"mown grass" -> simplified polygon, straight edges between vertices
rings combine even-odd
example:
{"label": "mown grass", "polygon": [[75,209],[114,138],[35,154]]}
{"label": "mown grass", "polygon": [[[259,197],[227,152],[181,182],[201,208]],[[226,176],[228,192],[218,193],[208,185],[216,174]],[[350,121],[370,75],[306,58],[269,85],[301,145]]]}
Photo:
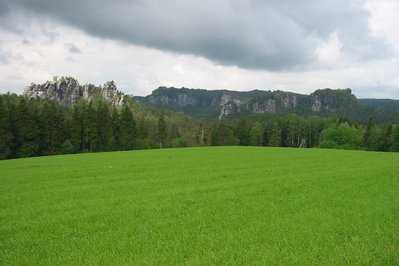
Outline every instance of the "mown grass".
{"label": "mown grass", "polygon": [[112,264],[151,265],[199,264],[332,265],[399,265],[399,154],[336,150],[239,147],[208,147],[85,154],[0,161],[0,265]]}

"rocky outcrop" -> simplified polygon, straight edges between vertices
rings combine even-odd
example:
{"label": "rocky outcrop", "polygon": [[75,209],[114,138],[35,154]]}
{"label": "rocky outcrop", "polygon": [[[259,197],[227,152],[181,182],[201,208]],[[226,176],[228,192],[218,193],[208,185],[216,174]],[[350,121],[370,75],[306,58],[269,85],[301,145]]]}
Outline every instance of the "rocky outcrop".
{"label": "rocky outcrop", "polygon": [[[227,117],[230,115],[237,109],[238,112],[240,112],[241,103],[240,99],[235,98],[234,95],[226,94],[228,93],[223,93],[221,98],[220,99],[220,111],[219,120],[224,119],[222,118]],[[216,99],[213,99],[212,102],[215,102]]]}
{"label": "rocky outcrop", "polygon": [[124,94],[122,92],[118,91],[116,86],[114,83],[114,81],[108,81],[100,88],[101,90],[101,96],[108,101],[114,106],[119,107],[123,105]]}
{"label": "rocky outcrop", "polygon": [[350,89],[339,90],[326,89],[322,90],[317,90],[310,95],[311,101],[311,108],[312,112],[319,113],[338,113],[339,111],[353,109],[357,104],[357,100]]}
{"label": "rocky outcrop", "polygon": [[118,107],[123,105],[124,94],[118,91],[113,81],[109,81],[102,86],[96,86],[92,84],[80,85],[77,80],[71,77],[63,77],[59,78],[55,77],[52,81],[48,81],[42,84],[35,84],[33,83],[25,89],[24,96],[29,99],[47,99],[56,101],[67,107],[72,107],[80,98],[89,101],[97,94],[108,101],[114,106]]}
{"label": "rocky outcrop", "polygon": [[316,91],[310,95],[304,95],[295,93],[280,91],[262,91],[258,90],[246,92],[219,90],[190,89],[184,88],[180,89],[172,88],[160,87],[150,95],[145,97],[137,97],[136,99],[141,102],[166,108],[176,111],[181,111],[190,115],[201,117],[216,117],[220,119],[233,118],[243,114],[253,113],[256,114],[281,114],[318,115],[339,114],[346,110],[353,108],[357,104],[357,99],[352,93],[350,89],[338,90],[325,89]]}
{"label": "rocky outcrop", "polygon": [[273,99],[267,99],[266,101],[260,102],[257,101],[252,104],[251,104],[249,109],[251,113],[261,114],[266,113],[276,113],[276,101]]}

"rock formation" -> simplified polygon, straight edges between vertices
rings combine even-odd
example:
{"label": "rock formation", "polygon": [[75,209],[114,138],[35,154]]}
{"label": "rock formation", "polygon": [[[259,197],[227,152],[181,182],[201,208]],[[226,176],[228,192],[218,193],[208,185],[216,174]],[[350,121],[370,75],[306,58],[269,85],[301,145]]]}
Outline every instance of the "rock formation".
{"label": "rock formation", "polygon": [[342,110],[351,109],[357,104],[357,99],[352,93],[350,89],[338,90],[325,89],[316,91],[310,95],[304,95],[295,93],[280,91],[264,91],[256,90],[247,92],[243,92],[222,90],[208,90],[180,88],[182,89],[172,88],[160,87],[150,95],[145,97],[135,97],[138,101],[165,108],[177,111],[181,111],[194,116],[205,117],[218,117],[219,119],[232,118],[242,114],[250,113],[261,114],[269,113],[272,114],[287,114],[292,113],[304,115],[310,115],[314,114],[318,115],[339,114]]}
{"label": "rock formation", "polygon": [[60,78],[54,77],[52,81],[48,81],[42,84],[37,84],[33,83],[25,89],[24,96],[29,99],[48,99],[57,101],[67,107],[72,107],[80,98],[90,101],[96,93],[108,101],[114,106],[118,107],[123,105],[124,94],[118,91],[113,81],[108,81],[102,86],[96,86],[92,84],[80,85],[77,80],[71,77],[62,77]]}

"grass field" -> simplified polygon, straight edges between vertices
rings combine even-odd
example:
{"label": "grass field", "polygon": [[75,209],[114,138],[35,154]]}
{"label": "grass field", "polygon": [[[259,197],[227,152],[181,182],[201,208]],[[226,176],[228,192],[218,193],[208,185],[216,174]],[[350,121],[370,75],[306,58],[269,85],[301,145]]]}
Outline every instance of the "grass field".
{"label": "grass field", "polygon": [[184,264],[228,264],[319,265],[399,265],[399,154],[336,150],[241,147],[208,147],[85,154],[0,161],[0,265],[104,264],[108,265],[133,264],[169,265]]}

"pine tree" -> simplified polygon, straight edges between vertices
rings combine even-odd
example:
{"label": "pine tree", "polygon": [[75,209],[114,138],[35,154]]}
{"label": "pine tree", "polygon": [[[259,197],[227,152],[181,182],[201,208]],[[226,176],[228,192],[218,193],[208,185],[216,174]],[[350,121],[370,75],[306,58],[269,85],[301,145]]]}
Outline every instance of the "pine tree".
{"label": "pine tree", "polygon": [[12,154],[11,149],[11,145],[12,135],[10,123],[9,118],[9,114],[5,104],[2,98],[0,98],[0,160],[3,159],[11,158]]}
{"label": "pine tree", "polygon": [[114,107],[112,108],[111,121],[112,136],[111,145],[113,150],[120,150],[121,148],[120,140],[121,138],[120,116],[120,115],[118,111],[119,110]]}
{"label": "pine tree", "polygon": [[134,120],[132,112],[129,107],[125,104],[122,110],[121,115],[121,120],[120,118],[121,124],[120,126],[121,130],[121,135],[120,139],[121,147],[124,150],[128,150],[133,149],[136,147],[137,135],[137,129],[135,120]]}
{"label": "pine tree", "polygon": [[161,148],[165,145],[167,134],[167,126],[164,115],[164,112],[161,112],[158,122],[158,135],[159,147]]}
{"label": "pine tree", "polygon": [[40,154],[47,155],[55,154],[59,152],[62,143],[64,139],[64,114],[60,109],[57,103],[50,101],[45,101],[41,107],[39,119],[40,131]]}
{"label": "pine tree", "polygon": [[392,132],[391,147],[391,151],[398,152],[399,152],[399,125],[395,125]]}
{"label": "pine tree", "polygon": [[239,144],[242,145],[246,146],[249,145],[250,141],[250,127],[249,122],[245,117],[241,117],[238,122],[236,126],[236,136],[239,140]]}
{"label": "pine tree", "polygon": [[371,135],[373,130],[375,126],[372,117],[369,117],[365,132],[363,138],[363,144],[367,149],[371,149],[370,140]]}
{"label": "pine tree", "polygon": [[17,133],[16,136],[16,157],[20,158],[25,157],[37,156],[39,153],[39,145],[40,145],[38,121],[38,112],[32,102],[28,102],[23,98],[21,98],[17,106],[16,115],[16,120],[15,124]]}
{"label": "pine tree", "polygon": [[108,103],[104,100],[100,100],[98,103],[96,111],[96,125],[97,141],[97,145],[96,150],[101,151],[106,151],[111,150],[112,144],[112,138],[113,140],[112,133],[111,118],[110,109]]}

